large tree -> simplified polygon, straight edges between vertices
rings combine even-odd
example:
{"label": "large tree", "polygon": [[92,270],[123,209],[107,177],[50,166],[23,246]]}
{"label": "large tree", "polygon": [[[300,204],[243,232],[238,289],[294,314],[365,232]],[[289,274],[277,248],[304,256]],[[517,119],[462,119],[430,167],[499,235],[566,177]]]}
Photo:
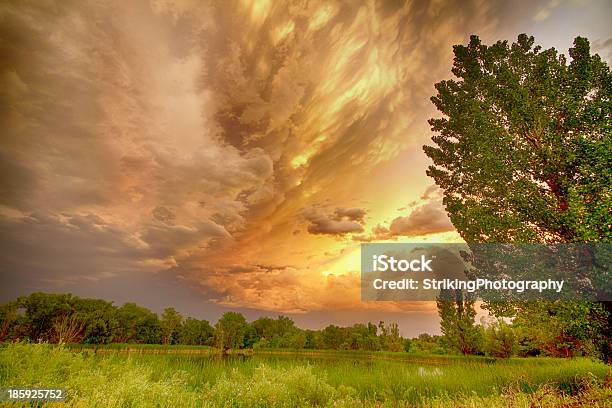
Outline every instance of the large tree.
{"label": "large tree", "polygon": [[[597,55],[591,54],[588,39],[577,37],[569,52],[570,62],[553,48],[545,50],[534,44],[534,38],[521,34],[515,44],[500,41],[490,46],[483,44],[477,36],[472,36],[467,46],[459,45],[454,47],[453,79],[442,81],[435,85],[437,93],[431,100],[443,116],[428,120],[432,128],[434,146],[424,146],[424,150],[434,163],[427,172],[444,191],[444,204],[455,227],[466,242],[569,243],[573,242],[612,243],[612,78],[608,65]],[[559,304],[550,303],[543,305],[513,305],[515,311],[532,314],[540,312],[555,316],[560,314]],[[591,303],[588,315],[599,316],[602,308]],[[609,285],[608,279],[599,279],[598,285]],[[610,311],[610,302],[603,304]]]}
{"label": "large tree", "polygon": [[435,162],[427,172],[444,191],[444,203],[457,230],[467,242],[612,242],[612,102],[612,77],[608,66],[599,56],[591,54],[588,39],[577,37],[570,51],[571,62],[553,48],[546,50],[534,45],[534,38],[521,34],[513,45],[501,41],[487,47],[477,36],[472,36],[468,46],[455,45],[453,73],[457,78],[436,83],[437,94],[431,100],[444,117],[430,119],[435,146],[424,146],[425,153]]}

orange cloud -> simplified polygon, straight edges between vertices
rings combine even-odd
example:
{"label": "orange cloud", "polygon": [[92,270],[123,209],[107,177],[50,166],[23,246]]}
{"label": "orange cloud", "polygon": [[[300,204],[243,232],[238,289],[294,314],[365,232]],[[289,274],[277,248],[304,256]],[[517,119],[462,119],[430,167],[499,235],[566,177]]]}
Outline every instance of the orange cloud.
{"label": "orange cloud", "polygon": [[359,233],[364,231],[363,224],[366,211],[358,208],[337,208],[333,214],[323,214],[315,209],[310,209],[304,212],[304,217],[309,223],[307,229],[310,234],[318,234],[341,235],[351,233]]}
{"label": "orange cloud", "polygon": [[[174,284],[195,290],[208,302],[229,306],[298,312],[330,310],[432,310],[415,304],[362,303],[359,296],[358,240],[430,234],[453,230],[433,190],[420,194],[428,185],[423,158],[410,153],[429,136],[426,119],[433,114],[429,101],[433,83],[448,75],[453,44],[461,43],[470,34],[493,35],[504,5],[476,0],[464,2],[404,2],[331,3],[318,1],[289,5],[285,2],[115,1],[14,2],[0,7],[0,29],[5,40],[0,45],[0,114],[4,123],[0,143],[0,219],[3,243],[0,253],[15,287],[24,288],[39,278],[76,285],[84,279],[110,280],[112,276],[172,276]],[[398,214],[395,209],[415,199],[417,206],[408,214]]]}

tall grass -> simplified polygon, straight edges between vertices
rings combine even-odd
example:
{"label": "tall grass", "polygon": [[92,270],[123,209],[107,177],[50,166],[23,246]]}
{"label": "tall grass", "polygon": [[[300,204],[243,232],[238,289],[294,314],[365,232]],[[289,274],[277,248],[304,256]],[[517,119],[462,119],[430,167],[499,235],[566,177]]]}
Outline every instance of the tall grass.
{"label": "tall grass", "polygon": [[[11,344],[0,348],[0,387],[21,386],[60,387],[68,390],[69,397],[68,406],[81,407],[105,406],[113,407],[236,407],[367,406],[451,406],[455,403],[465,406],[500,406],[528,404],[539,401],[563,404],[589,401],[590,406],[604,406],[612,395],[604,382],[610,371],[606,365],[587,359],[528,359],[490,360],[474,358],[454,359],[445,364],[432,364],[355,357],[351,361],[343,352],[338,358],[297,355],[261,355],[218,358],[211,355],[147,354],[116,353],[99,355],[91,352],[75,352],[66,348],[42,344]],[[12,406],[24,406],[15,402]]]}

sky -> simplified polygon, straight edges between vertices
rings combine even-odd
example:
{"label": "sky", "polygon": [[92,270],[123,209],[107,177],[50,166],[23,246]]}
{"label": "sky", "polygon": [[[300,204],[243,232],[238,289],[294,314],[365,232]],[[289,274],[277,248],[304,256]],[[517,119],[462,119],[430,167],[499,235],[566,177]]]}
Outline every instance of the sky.
{"label": "sky", "polygon": [[452,44],[465,44],[474,33],[486,43],[515,39],[522,31],[535,36],[537,43],[566,53],[576,35],[589,37],[593,49],[608,61],[612,60],[612,4],[608,1],[354,1],[192,1],[186,0],[114,1],[33,0],[0,2],[0,303],[38,290],[113,300],[118,305],[131,300],[159,312],[171,305],[185,315],[215,321],[223,311],[238,310],[248,317],[288,315],[301,327],[320,328],[330,324],[351,325],[358,322],[397,321],[406,337],[423,332],[439,333],[436,305],[430,302],[362,302],[360,298],[360,243],[365,242],[461,242],[442,205],[441,193],[424,172],[430,163],[421,148],[432,136],[427,119],[438,115],[430,101],[436,82],[451,77]]}

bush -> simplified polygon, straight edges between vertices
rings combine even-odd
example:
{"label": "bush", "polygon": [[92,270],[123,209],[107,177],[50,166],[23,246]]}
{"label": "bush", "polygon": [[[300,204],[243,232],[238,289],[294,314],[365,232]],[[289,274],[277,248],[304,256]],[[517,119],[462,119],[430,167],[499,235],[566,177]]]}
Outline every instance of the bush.
{"label": "bush", "polygon": [[508,358],[515,354],[517,349],[517,339],[513,328],[502,320],[498,320],[485,329],[484,333],[483,348],[486,354],[486,355],[499,358]]}

